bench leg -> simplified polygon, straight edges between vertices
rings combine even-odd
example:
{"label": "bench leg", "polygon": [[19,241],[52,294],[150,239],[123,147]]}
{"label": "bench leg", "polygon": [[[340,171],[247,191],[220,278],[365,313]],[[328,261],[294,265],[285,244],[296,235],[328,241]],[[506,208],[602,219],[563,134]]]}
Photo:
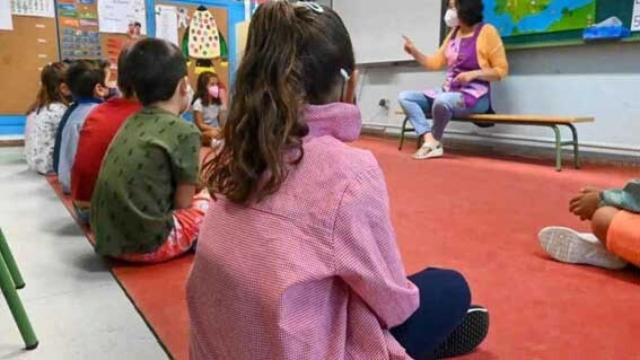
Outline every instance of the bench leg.
{"label": "bench leg", "polygon": [[14,283],[17,289],[21,289],[25,287],[25,284],[15,260],[11,252],[5,237],[4,236],[0,228],[0,255],[4,260]]}
{"label": "bench leg", "polygon": [[409,118],[410,117],[406,116],[403,122],[401,132],[399,148],[398,150],[402,150],[404,144],[405,138],[406,129]]}
{"label": "bench leg", "polygon": [[581,165],[580,159],[578,135],[577,130],[573,124],[567,124],[567,125],[570,129],[572,133],[573,140],[574,162],[574,166],[576,169],[580,169]]}
{"label": "bench leg", "polygon": [[38,345],[38,340],[33,330],[30,322],[17,292],[16,287],[11,274],[3,256],[0,256],[0,287],[24,341],[27,350],[34,350]]}
{"label": "bench leg", "polygon": [[562,137],[561,132],[558,126],[556,125],[552,125],[551,127],[553,130],[555,134],[555,141],[556,163],[556,171],[560,172],[561,170],[562,172]]}

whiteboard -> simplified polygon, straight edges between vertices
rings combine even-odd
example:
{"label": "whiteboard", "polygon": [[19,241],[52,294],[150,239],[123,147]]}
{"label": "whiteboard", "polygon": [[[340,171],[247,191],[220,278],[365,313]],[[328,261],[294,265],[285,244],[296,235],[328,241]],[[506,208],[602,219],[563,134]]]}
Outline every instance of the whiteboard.
{"label": "whiteboard", "polygon": [[440,40],[440,32],[442,0],[333,0],[333,7],[342,18],[350,33],[356,54],[356,60],[358,64],[368,64],[412,60],[412,58],[403,51],[403,41],[400,35],[404,34],[412,38],[417,47],[427,54],[432,53],[438,48]]}

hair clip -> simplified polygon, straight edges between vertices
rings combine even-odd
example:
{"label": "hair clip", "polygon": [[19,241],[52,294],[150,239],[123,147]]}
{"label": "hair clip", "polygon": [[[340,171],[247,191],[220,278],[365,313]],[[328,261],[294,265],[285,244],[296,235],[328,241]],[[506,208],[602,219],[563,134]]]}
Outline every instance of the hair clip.
{"label": "hair clip", "polygon": [[348,70],[344,70],[346,69],[341,68],[340,71],[341,76],[343,77],[345,81],[349,81],[351,77],[347,71]]}
{"label": "hair clip", "polygon": [[314,2],[304,1],[298,1],[293,5],[301,7],[305,7],[317,13],[322,13],[324,12],[324,8],[320,5]]}

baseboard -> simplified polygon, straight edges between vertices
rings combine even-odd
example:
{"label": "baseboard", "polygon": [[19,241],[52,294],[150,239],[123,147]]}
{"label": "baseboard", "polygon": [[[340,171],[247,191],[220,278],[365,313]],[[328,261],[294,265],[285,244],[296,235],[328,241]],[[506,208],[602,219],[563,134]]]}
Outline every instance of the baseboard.
{"label": "baseboard", "polygon": [[[485,154],[496,154],[554,161],[555,157],[554,143],[550,140],[538,138],[529,139],[508,137],[499,135],[492,135],[488,136],[479,134],[459,131],[447,131],[444,143],[448,149]],[[616,151],[601,145],[582,145],[580,152],[582,162],[594,164],[606,164],[618,166],[629,166],[640,167],[640,154],[633,150],[623,149]],[[363,130],[364,134],[400,139],[400,133],[393,127],[380,127],[376,125],[370,127],[365,124]],[[405,146],[409,148],[416,146],[417,135],[412,133],[406,135]],[[563,161],[572,161],[573,156],[571,148],[567,147],[563,151]]]}

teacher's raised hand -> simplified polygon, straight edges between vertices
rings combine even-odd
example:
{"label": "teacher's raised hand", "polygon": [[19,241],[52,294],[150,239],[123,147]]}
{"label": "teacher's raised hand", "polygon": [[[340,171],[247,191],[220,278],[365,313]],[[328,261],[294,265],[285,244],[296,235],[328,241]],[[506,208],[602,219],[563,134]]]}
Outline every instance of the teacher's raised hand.
{"label": "teacher's raised hand", "polygon": [[414,57],[417,49],[414,44],[412,40],[408,37],[406,35],[402,35],[402,37],[404,40],[404,51],[408,53],[410,55]]}

